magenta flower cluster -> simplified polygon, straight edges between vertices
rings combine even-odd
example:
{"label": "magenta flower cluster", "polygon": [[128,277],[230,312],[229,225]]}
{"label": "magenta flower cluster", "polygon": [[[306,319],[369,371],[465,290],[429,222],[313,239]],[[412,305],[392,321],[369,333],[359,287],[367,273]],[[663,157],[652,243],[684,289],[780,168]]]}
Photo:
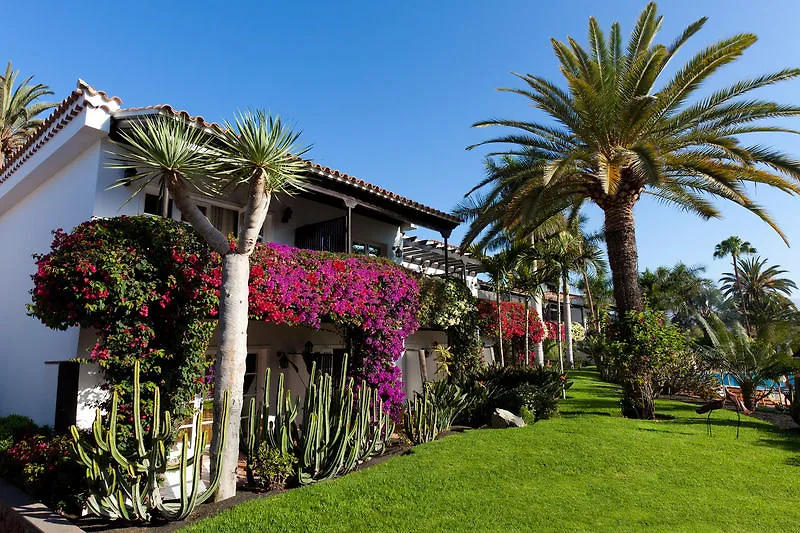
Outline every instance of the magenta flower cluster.
{"label": "magenta flower cluster", "polygon": [[251,258],[250,287],[250,318],[278,324],[298,324],[318,328],[327,320],[340,328],[349,342],[351,375],[377,389],[391,413],[398,413],[405,398],[402,373],[395,363],[403,355],[405,339],[418,328],[419,292],[416,279],[404,269],[385,259],[348,256],[299,249],[284,245],[268,244],[257,247]]}

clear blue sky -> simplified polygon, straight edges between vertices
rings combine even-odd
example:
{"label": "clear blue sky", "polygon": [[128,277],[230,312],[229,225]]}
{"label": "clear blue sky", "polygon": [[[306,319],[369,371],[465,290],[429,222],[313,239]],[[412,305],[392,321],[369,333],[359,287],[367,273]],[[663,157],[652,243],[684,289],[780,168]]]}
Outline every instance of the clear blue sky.
{"label": "clear blue sky", "polygon": [[[523,99],[494,89],[516,84],[509,71],[528,72],[558,80],[558,71],[548,38],[572,36],[585,43],[588,16],[595,15],[605,28],[618,19],[626,36],[645,3],[637,1],[487,2],[300,2],[256,1],[220,3],[177,1],[115,3],[9,2],[4,8],[3,49],[17,68],[52,87],[58,100],[68,95],[79,76],[97,88],[122,98],[126,107],[165,103],[215,121],[228,118],[237,110],[264,106],[290,120],[313,146],[312,159],[448,212],[482,175],[482,151],[465,152],[464,147],[487,138],[491,131],[470,129],[472,122],[491,117],[533,118]],[[763,222],[737,206],[724,206],[724,220],[707,222],[643,200],[636,211],[641,268],[676,263],[707,264],[710,277],[717,278],[727,264],[710,258],[715,244],[733,233],[751,241],[765,256],[800,276],[800,198],[789,198],[761,188],[755,193],[758,201],[769,206],[795,247],[789,249]],[[742,60],[716,77],[716,85],[800,63],[800,33],[791,1],[675,1],[662,1],[663,42],[670,42],[681,29],[704,14],[711,18],[705,29],[689,43],[688,52],[737,32],[755,32],[761,39]],[[790,103],[800,102],[800,80],[762,92],[762,96]],[[800,137],[762,138],[800,158]],[[591,226],[600,227],[602,219],[593,211]]]}

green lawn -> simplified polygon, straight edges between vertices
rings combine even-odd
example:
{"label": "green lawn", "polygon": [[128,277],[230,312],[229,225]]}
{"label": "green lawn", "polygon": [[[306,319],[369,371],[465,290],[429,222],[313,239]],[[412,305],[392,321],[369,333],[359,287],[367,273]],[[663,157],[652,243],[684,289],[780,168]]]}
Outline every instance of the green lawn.
{"label": "green lawn", "polygon": [[415,448],[411,455],[393,458],[384,464],[337,479],[272,497],[254,500],[183,530],[214,533],[253,531],[319,532],[546,531],[730,531],[800,531],[800,439],[796,433],[783,433],[766,423],[745,417],[739,439],[735,440],[735,413],[717,412],[712,416],[714,436],[707,436],[705,421],[690,405],[664,401],[658,403],[658,413],[676,418],[657,422],[627,420],[618,416],[616,388],[596,380],[596,373],[585,371],[571,374],[575,382],[558,418],[520,429],[470,431]]}

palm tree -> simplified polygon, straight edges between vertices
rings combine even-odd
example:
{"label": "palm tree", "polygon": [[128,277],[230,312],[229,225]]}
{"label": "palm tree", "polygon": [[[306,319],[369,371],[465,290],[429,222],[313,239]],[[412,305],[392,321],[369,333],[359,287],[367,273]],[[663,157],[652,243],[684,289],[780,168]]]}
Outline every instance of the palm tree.
{"label": "palm tree", "polygon": [[591,295],[588,302],[590,307],[590,313],[595,330],[599,330],[600,318],[601,314],[613,306],[613,287],[606,271],[602,270],[595,273],[587,272],[585,276],[577,280],[576,287],[587,295]]}
{"label": "palm tree", "polygon": [[[768,259],[757,257],[737,260],[737,270],[732,273],[725,273],[721,278],[723,294],[731,299],[738,294],[742,303],[742,310],[747,309],[746,319],[754,326],[777,318],[786,311],[790,312],[796,308],[789,298],[797,286],[794,281],[781,275],[788,272],[777,265],[766,266]],[[747,329],[749,334],[754,334],[755,327]]]}
{"label": "palm tree", "polygon": [[755,337],[751,337],[738,322],[729,327],[718,317],[712,314],[708,319],[698,317],[710,342],[709,346],[700,347],[701,352],[711,364],[725,375],[731,376],[740,388],[745,407],[752,410],[760,400],[767,394],[769,382],[777,380],[796,366],[792,358],[791,344],[793,340],[793,332],[792,325],[787,323],[774,323],[760,329]]}
{"label": "palm tree", "polygon": [[738,298],[741,308],[742,316],[744,317],[746,330],[750,334],[751,328],[747,312],[746,304],[742,296],[739,281],[738,260],[742,255],[751,254],[756,254],[757,250],[747,241],[743,241],[737,236],[731,236],[716,245],[713,256],[716,259],[720,259],[730,255],[732,259],[732,263],[735,279],[736,298],[733,299],[734,302]]}
{"label": "palm tree", "polygon": [[[308,164],[300,158],[309,149],[296,146],[299,135],[286,128],[280,120],[260,111],[238,115],[233,124],[226,123],[225,128],[206,130],[174,117],[161,117],[132,124],[129,130],[121,130],[122,141],[115,155],[115,168],[136,169],[135,175],[121,179],[117,185],[138,184],[137,195],[148,183],[158,182],[166,188],[184,217],[222,258],[222,280],[219,315],[220,332],[215,381],[214,422],[222,420],[222,396],[225,390],[230,390],[230,410],[228,420],[228,435],[239,435],[247,348],[249,260],[265,220],[272,196],[276,192],[301,186],[302,175]],[[201,212],[193,196],[193,192],[216,194],[227,187],[245,186],[248,193],[243,222],[235,246]],[[217,501],[235,496],[239,444],[238,439],[227,439],[225,449],[219,450],[219,442],[223,429],[215,423],[211,449],[213,462],[224,471],[216,497]]]}
{"label": "palm tree", "polygon": [[36,117],[47,110],[53,108],[55,104],[38,101],[41,97],[54,94],[45,84],[30,84],[34,76],[29,76],[23,80],[15,87],[19,71],[12,71],[12,64],[10,60],[4,75],[0,77],[0,165],[17,148],[24,144],[33,131],[41,125],[42,121]]}
{"label": "palm tree", "polygon": [[[502,219],[513,229],[518,220],[530,227],[565,209],[577,209],[590,200],[604,212],[604,226],[616,304],[620,316],[644,307],[638,282],[638,257],[633,208],[643,193],[704,218],[721,216],[708,196],[731,200],[756,214],[785,238],[768,213],[749,198],[746,183],[762,183],[791,194],[799,194],[800,163],[779,151],[741,142],[740,135],[756,132],[797,132],[758,121],[800,115],[800,107],[742,98],[753,90],[800,76],[800,69],[787,69],[735,83],[697,98],[698,89],[720,68],[737,60],[756,40],[755,34],[738,34],[701,50],[671,76],[668,64],[689,39],[705,25],[705,17],[691,24],[669,46],[655,43],[662,21],[653,2],[643,10],[624,51],[619,23],[612,24],[608,40],[593,17],[589,19],[589,51],[570,37],[568,45],[553,39],[553,45],[567,88],[532,74],[516,74],[527,85],[526,89],[503,89],[523,96],[553,119],[553,124],[495,119],[475,123],[475,127],[500,126],[512,128],[514,132],[479,144],[497,143],[505,147],[489,155],[514,158],[516,164],[490,181],[484,180],[478,187],[493,184],[494,190],[505,190]],[[634,379],[623,387],[627,399],[642,398]],[[648,418],[654,417],[654,405],[635,411]]]}
{"label": "palm tree", "polygon": [[[520,252],[520,258],[510,276],[510,283],[513,288],[526,295],[525,306],[525,364],[529,366],[530,342],[529,336],[530,314],[530,301],[539,302],[539,306],[535,306],[540,320],[543,320],[540,301],[545,283],[557,277],[556,273],[546,265],[540,265],[532,256],[536,253],[531,248]],[[544,351],[540,340],[536,347],[536,357],[537,365],[544,366]]]}
{"label": "palm tree", "polygon": [[493,286],[495,294],[498,323],[500,360],[501,366],[505,366],[505,362],[503,340],[502,309],[501,304],[502,294],[508,290],[511,273],[514,269],[517,258],[513,249],[505,249],[490,256],[484,255],[478,255]]}

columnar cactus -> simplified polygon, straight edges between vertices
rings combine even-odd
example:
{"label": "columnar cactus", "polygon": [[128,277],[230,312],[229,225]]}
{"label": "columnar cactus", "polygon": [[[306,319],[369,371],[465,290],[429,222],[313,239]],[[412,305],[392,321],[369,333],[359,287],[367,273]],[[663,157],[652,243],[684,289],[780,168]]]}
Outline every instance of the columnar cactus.
{"label": "columnar cactus", "polygon": [[[149,521],[156,517],[168,520],[182,520],[199,504],[208,500],[217,488],[220,477],[219,468],[214,471],[210,485],[200,494],[202,454],[206,444],[206,438],[200,427],[202,420],[202,408],[193,421],[195,437],[193,444],[193,455],[190,459],[187,435],[182,438],[179,465],[168,466],[168,444],[172,437],[173,427],[170,412],[160,412],[160,390],[155,387],[153,412],[148,431],[142,425],[139,371],[139,362],[134,366],[133,417],[135,449],[124,453],[120,450],[117,436],[118,394],[113,394],[111,412],[105,418],[98,408],[90,437],[83,437],[75,426],[71,427],[74,449],[80,461],[86,466],[90,489],[87,505],[91,513],[110,520]],[[167,471],[175,468],[180,470],[180,500],[175,503],[166,503],[161,499],[159,482]],[[221,422],[225,428],[228,415],[228,391],[224,393],[224,418]],[[223,444],[228,435],[222,434]],[[186,474],[191,467],[190,479]]]}
{"label": "columnar cactus", "polygon": [[283,389],[283,373],[280,377],[276,397],[276,412],[274,421],[269,421],[269,391],[270,371],[266,377],[265,397],[259,413],[254,398],[250,404],[250,422],[247,435],[248,467],[251,466],[255,450],[264,442],[284,453],[292,453],[299,458],[297,476],[300,484],[307,484],[341,475],[353,470],[363,460],[384,452],[386,443],[394,430],[394,424],[383,408],[383,403],[376,390],[363,384],[358,389],[352,378],[346,377],[347,361],[346,355],[342,362],[341,378],[335,383],[331,375],[318,372],[313,364],[305,396],[302,425],[296,424],[298,409],[297,401],[292,402],[290,392]]}

